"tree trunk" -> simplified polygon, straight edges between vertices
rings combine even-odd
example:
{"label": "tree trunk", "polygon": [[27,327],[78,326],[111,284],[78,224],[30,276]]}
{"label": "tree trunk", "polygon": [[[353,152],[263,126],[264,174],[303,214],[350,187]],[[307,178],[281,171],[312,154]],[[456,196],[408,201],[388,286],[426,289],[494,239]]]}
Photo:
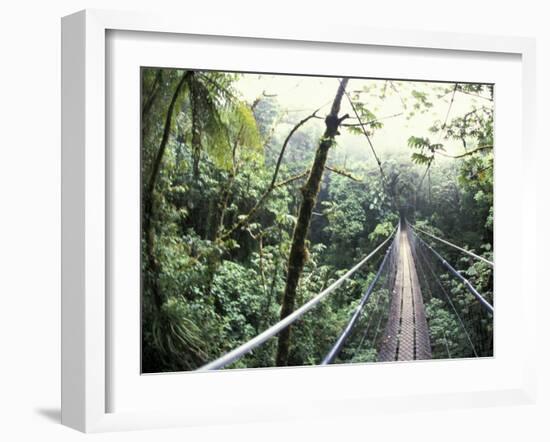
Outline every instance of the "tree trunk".
{"label": "tree trunk", "polygon": [[159,148],[153,162],[151,174],[144,190],[143,203],[142,225],[149,270],[146,274],[146,281],[152,292],[154,303],[158,309],[162,304],[162,299],[158,283],[158,275],[160,267],[154,251],[154,232],[152,226],[154,192],[163,157],[167,146],[171,129],[172,120],[176,102],[180,94],[189,73],[185,73],[180,80],[172,97],[167,111],[163,133]]}
{"label": "tree trunk", "polygon": [[[329,149],[333,144],[340,124],[347,116],[340,118],[338,116],[340,109],[343,94],[344,94],[348,79],[342,79],[333,102],[330,114],[325,118],[326,128],[316,153],[307,181],[302,189],[302,199],[294,232],[288,263],[288,270],[280,317],[282,319],[294,312],[297,286],[306,261],[307,253],[305,245],[312,213],[316,203]],[[288,361],[291,331],[289,326],[280,332],[278,340],[278,347],[276,359],[276,366],[288,366]]]}
{"label": "tree trunk", "polygon": [[237,153],[241,140],[242,133],[244,129],[242,125],[241,125],[235,140],[232,146],[230,146],[232,151],[232,164],[228,179],[220,191],[221,195],[219,202],[214,202],[213,207],[214,212],[210,215],[211,221],[208,233],[208,238],[212,241],[217,241],[224,228],[225,215],[231,195],[233,185],[236,177],[239,172],[239,168],[237,158]]}
{"label": "tree trunk", "polygon": [[158,96],[158,92],[160,91],[162,82],[162,69],[158,69],[153,84],[152,84],[150,92],[147,97],[143,104],[142,111],[142,122],[148,114],[152,107]]}
{"label": "tree trunk", "polygon": [[[201,124],[198,110],[199,108],[196,86],[193,82],[197,80],[192,79],[190,83],[191,118],[191,132],[192,160],[192,172],[194,181],[197,182],[200,174],[200,163],[202,147],[201,142]],[[190,74],[193,78],[194,73]]]}

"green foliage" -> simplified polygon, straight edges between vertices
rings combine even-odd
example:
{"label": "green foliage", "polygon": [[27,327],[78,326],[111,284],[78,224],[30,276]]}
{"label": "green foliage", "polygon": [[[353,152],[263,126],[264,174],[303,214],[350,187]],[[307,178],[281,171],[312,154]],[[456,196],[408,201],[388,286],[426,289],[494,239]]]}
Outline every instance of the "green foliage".
{"label": "green foliage", "polygon": [[432,358],[451,358],[462,354],[459,347],[461,333],[460,326],[456,319],[450,311],[444,307],[444,302],[436,298],[432,298],[426,306],[426,317],[429,322],[430,340],[432,347]]}
{"label": "green foliage", "polygon": [[415,100],[416,101],[413,106],[415,110],[423,110],[424,112],[433,107],[433,103],[430,102],[427,93],[415,90],[412,90],[411,95],[412,93],[412,96]]}
{"label": "green foliage", "polygon": [[[145,372],[193,370],[254,337],[279,319],[293,232],[302,195],[301,190],[323,135],[313,119],[293,134],[282,159],[274,188],[270,187],[282,145],[289,132],[301,118],[280,107],[277,97],[264,93],[249,103],[236,87],[243,74],[144,68],[142,72],[142,144],[141,148],[142,202],[151,201],[150,229],[142,234],[142,367]],[[328,153],[331,170],[325,170],[307,236],[305,267],[298,282],[297,305],[302,305],[337,279],[391,234],[398,222],[400,210],[426,230],[444,236],[492,259],[493,188],[493,160],[492,145],[492,89],[482,85],[460,85],[456,92],[481,95],[487,104],[465,115],[433,124],[432,133],[441,135],[442,143],[434,143],[426,136],[411,136],[408,141],[409,153],[382,159],[384,179],[367,146],[359,159],[347,162],[345,142],[333,145]],[[381,255],[367,264],[333,294],[293,326],[289,360],[291,365],[318,364],[345,326],[380,264]],[[398,102],[407,116],[426,113],[441,97],[448,97],[455,87],[441,85],[430,94],[410,82],[390,81],[373,82],[349,93],[368,134],[377,136],[383,125],[379,107],[387,100]],[[391,290],[381,283],[366,306],[357,328],[336,362],[376,362],[377,351],[386,321]],[[425,302],[435,357],[458,357],[471,354],[460,325],[442,297],[434,296]],[[456,280],[442,277],[459,310],[470,314],[465,323],[477,337],[481,354],[492,353],[492,322],[482,315],[472,298]],[[492,303],[493,295],[491,267],[445,249],[445,254]],[[274,366],[277,341],[276,337],[232,364],[233,368]],[[186,80],[177,100],[155,187],[150,195],[145,185],[152,173],[166,125],[167,109],[180,80]],[[457,160],[438,161],[448,140],[463,140],[466,151],[482,148]],[[363,131],[351,117],[348,130],[365,141]],[[431,164],[429,179],[419,191],[417,187],[427,165]],[[161,292],[161,302],[156,301],[155,292]]]}
{"label": "green foliage", "polygon": [[386,238],[394,231],[395,227],[391,222],[387,221],[376,225],[375,229],[369,234],[369,240],[376,242]]}
{"label": "green foliage", "polygon": [[[358,168],[358,174],[363,176],[362,182],[355,182],[346,177],[334,174],[330,175],[327,187],[327,196],[321,203],[325,225],[323,231],[326,235],[329,253],[326,262],[335,266],[342,265],[350,266],[360,258],[364,256],[365,252],[378,244],[381,240],[379,233],[384,233],[390,225],[390,230],[384,237],[388,236],[395,225],[396,221],[391,208],[391,201],[381,182],[379,176],[372,174],[373,170],[369,168]],[[370,235],[374,230],[378,233]]]}
{"label": "green foliage", "polygon": [[411,157],[413,163],[418,164],[427,164],[431,162],[434,158],[436,152],[443,150],[443,145],[439,143],[431,144],[429,139],[420,137],[411,136],[408,140],[408,145],[412,148],[417,150],[420,152],[414,152]]}

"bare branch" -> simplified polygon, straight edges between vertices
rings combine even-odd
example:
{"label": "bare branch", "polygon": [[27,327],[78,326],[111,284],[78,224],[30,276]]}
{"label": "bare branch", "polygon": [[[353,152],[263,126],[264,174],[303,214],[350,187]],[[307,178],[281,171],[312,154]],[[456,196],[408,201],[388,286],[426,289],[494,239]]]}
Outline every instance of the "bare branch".
{"label": "bare branch", "polygon": [[252,209],[231,228],[227,232],[222,235],[221,239],[225,239],[237,230],[246,225],[249,221],[263,204],[272,191],[276,187],[276,182],[280,168],[286,149],[290,140],[296,131],[308,121],[316,116],[318,109],[311,114],[296,124],[288,134],[282,146],[275,168],[270,185],[269,186]]}
{"label": "bare branch", "polygon": [[352,123],[342,124],[343,127],[360,127],[361,125],[365,126],[374,124],[383,120],[394,118],[403,115],[403,112],[399,112],[394,114],[383,117],[377,119],[371,120],[361,123],[362,122],[356,123]]}
{"label": "bare branch", "polygon": [[343,176],[348,178],[356,182],[361,182],[363,181],[356,177],[350,172],[346,171],[345,170],[329,166],[325,166],[325,169]]}
{"label": "bare branch", "polygon": [[309,168],[308,170],[305,171],[299,174],[293,176],[285,180],[279,182],[274,185],[275,188],[283,186],[288,184],[292,182],[306,177],[310,172]]}
{"label": "bare branch", "polygon": [[[399,112],[394,114],[371,120],[365,122],[351,123],[343,123],[339,126],[346,127],[358,127],[371,125],[384,120],[393,118],[404,115],[403,114],[403,112]],[[314,118],[324,120],[324,118],[320,116],[317,116]],[[347,118],[358,119],[355,117],[349,117]]]}
{"label": "bare branch", "polygon": [[459,155],[450,155],[440,151],[436,151],[438,154],[449,158],[458,159],[466,157],[474,154],[480,151],[491,149],[493,148],[493,145],[483,145]]}
{"label": "bare branch", "polygon": [[369,135],[365,127],[365,125],[362,121],[356,108],[349,94],[346,91],[345,94],[354,113],[367,140],[379,168],[382,180],[383,186],[388,190],[386,178],[384,171],[382,167],[382,164],[376,152],[372,143]]}

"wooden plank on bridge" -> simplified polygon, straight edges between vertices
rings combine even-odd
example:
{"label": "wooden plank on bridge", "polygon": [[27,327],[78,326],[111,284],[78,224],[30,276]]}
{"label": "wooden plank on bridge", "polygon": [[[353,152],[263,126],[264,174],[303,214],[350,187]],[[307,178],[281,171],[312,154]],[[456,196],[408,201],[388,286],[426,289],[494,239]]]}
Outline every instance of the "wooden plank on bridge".
{"label": "wooden plank on bridge", "polygon": [[431,349],[429,337],[429,332],[425,315],[422,294],[406,227],[399,231],[399,253],[395,283],[393,288],[389,314],[378,356],[379,361],[402,361],[431,358]]}

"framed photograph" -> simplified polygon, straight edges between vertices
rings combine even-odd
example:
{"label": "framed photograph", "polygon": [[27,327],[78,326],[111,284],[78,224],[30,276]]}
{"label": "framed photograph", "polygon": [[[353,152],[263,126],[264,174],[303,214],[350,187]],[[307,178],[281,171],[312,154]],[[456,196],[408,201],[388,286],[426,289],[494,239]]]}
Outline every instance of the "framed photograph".
{"label": "framed photograph", "polygon": [[[85,432],[360,414],[378,410],[436,409],[532,402],[534,398],[534,321],[527,314],[536,297],[534,279],[528,276],[527,258],[535,246],[528,239],[536,220],[533,165],[534,42],[529,39],[339,27],[337,33],[312,25],[293,30],[196,20],[184,25],[169,17],[93,10],[62,19],[62,423]],[[520,259],[524,271],[514,271]]]}

